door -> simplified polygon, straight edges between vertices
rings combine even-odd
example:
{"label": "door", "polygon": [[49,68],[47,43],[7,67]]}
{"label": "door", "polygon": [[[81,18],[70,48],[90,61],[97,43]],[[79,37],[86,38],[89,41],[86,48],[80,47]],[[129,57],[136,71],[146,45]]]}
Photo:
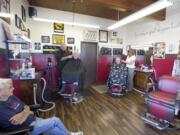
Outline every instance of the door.
{"label": "door", "polygon": [[88,87],[93,84],[96,83],[97,79],[97,55],[98,57],[97,53],[98,47],[97,48],[97,43],[85,42],[81,42],[81,59],[86,69],[86,74],[84,86],[85,88]]}

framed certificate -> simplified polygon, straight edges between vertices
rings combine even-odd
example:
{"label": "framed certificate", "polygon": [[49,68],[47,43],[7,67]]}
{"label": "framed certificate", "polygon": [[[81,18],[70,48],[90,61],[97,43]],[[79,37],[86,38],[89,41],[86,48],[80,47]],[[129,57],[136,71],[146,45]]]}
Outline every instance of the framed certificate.
{"label": "framed certificate", "polygon": [[108,42],[108,31],[103,30],[99,30],[99,42],[103,42],[106,43]]}

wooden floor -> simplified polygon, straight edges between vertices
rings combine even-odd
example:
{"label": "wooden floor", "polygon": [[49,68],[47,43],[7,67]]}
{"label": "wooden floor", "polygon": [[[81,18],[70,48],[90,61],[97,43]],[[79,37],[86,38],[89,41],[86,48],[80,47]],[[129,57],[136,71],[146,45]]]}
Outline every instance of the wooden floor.
{"label": "wooden floor", "polygon": [[56,108],[50,112],[43,114],[43,117],[58,116],[63,122],[69,131],[75,131],[82,130],[84,133],[84,135],[180,135],[180,131],[160,131],[151,127],[147,125],[140,119],[140,115],[147,110],[144,103],[144,99],[139,93],[135,92],[131,92],[126,95],[122,97],[114,98],[107,94],[100,94],[93,90],[91,90],[94,95],[85,98],[82,102],[78,104],[72,105],[64,101],[57,101]]}

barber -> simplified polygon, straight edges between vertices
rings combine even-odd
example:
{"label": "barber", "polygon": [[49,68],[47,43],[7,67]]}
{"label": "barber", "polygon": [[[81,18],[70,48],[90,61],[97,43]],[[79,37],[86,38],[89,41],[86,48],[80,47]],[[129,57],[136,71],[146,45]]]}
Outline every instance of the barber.
{"label": "barber", "polygon": [[[72,58],[73,57],[71,52],[69,52],[66,45],[64,44],[63,43],[60,47],[60,49],[56,52],[57,66],[58,69],[60,73],[61,76],[62,72],[62,71],[68,60]],[[61,82],[61,77],[60,79],[60,89],[62,85]]]}
{"label": "barber", "polygon": [[133,80],[134,76],[135,64],[136,57],[135,54],[135,50],[133,49],[129,49],[128,52],[127,59],[125,60],[121,60],[121,62],[126,64],[126,66],[128,69],[128,87],[127,91],[132,91],[133,89]]}

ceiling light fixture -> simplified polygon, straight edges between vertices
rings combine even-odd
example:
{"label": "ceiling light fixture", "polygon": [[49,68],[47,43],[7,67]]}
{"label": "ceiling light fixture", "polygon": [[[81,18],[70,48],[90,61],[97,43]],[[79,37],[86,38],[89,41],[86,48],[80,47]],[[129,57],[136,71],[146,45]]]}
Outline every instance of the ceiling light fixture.
{"label": "ceiling light fixture", "polygon": [[156,2],[136,12],[120,20],[116,23],[108,27],[109,30],[112,30],[124,25],[139,19],[146,16],[158,11],[162,9],[170,6],[174,4],[166,0],[160,0]]}
{"label": "ceiling light fixture", "polygon": [[66,25],[71,25],[84,27],[95,28],[99,29],[101,27],[97,25],[95,25],[85,24],[73,22],[69,22],[56,20],[47,19],[35,17],[32,18],[37,21],[48,22],[55,23],[53,22],[68,24]]}
{"label": "ceiling light fixture", "polygon": [[11,14],[10,13],[6,13],[0,12],[0,17],[11,18]]}

